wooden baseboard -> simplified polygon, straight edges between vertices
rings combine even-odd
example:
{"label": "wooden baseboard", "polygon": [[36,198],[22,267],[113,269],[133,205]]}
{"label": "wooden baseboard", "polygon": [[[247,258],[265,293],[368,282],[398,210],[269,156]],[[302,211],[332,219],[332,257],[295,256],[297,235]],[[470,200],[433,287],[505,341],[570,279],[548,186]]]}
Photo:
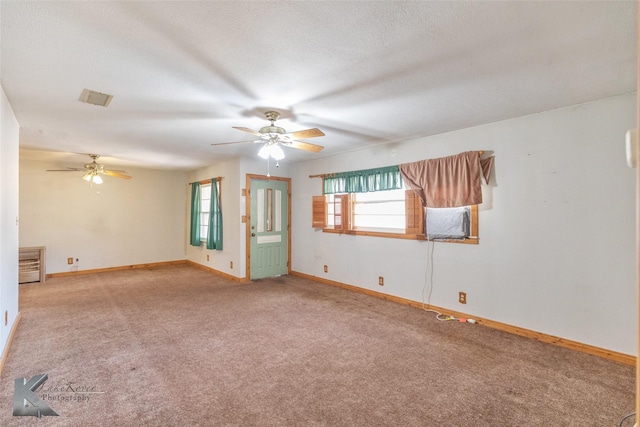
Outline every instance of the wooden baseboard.
{"label": "wooden baseboard", "polygon": [[47,274],[45,278],[67,277],[77,275],[82,275],[124,270],[139,269],[154,268],[187,264],[200,269],[204,270],[233,281],[240,282],[248,282],[247,278],[239,278],[209,267],[203,265],[190,260],[177,260],[175,261],[171,261],[151,263],[139,264],[113,267],[65,272]]}
{"label": "wooden baseboard", "polygon": [[452,316],[458,318],[472,318],[479,324],[495,329],[534,339],[607,359],[621,363],[631,365],[636,365],[637,358],[634,356],[605,349],[578,342],[507,324],[495,321],[489,319],[481,318],[468,314],[431,305],[427,306],[421,302],[410,300],[355,286],[303,273],[292,271],[291,274],[296,276],[305,278],[322,283],[354,291],[399,303],[419,308],[427,308],[442,313],[443,315]]}
{"label": "wooden baseboard", "polygon": [[245,283],[249,282],[249,280],[245,278],[240,278],[220,271],[203,265],[190,260],[185,261],[190,265],[197,268],[214,274],[219,276],[236,282]]}
{"label": "wooden baseboard", "polygon": [[9,353],[9,350],[12,344],[19,322],[21,318],[21,314],[19,311],[14,322],[7,340],[6,345],[1,357],[0,362],[0,374],[1,376],[6,361]]}
{"label": "wooden baseboard", "polygon": [[187,260],[177,260],[175,261],[171,261],[150,263],[130,265],[95,269],[85,270],[81,270],[66,272],[55,273],[47,274],[45,278],[67,277],[76,275],[93,274],[97,273],[115,271],[136,269],[153,268],[184,264],[188,262]]}
{"label": "wooden baseboard", "polygon": [[209,272],[221,277],[238,282],[248,282],[244,277],[237,277],[198,263],[184,258],[183,260],[173,261],[155,262],[144,264],[125,265],[117,267],[99,268],[95,268],[91,270],[66,271],[59,273],[55,273],[47,274],[47,279],[58,277],[62,277],[75,276],[79,274],[87,274],[104,273],[109,271],[128,270],[133,270],[141,268],[150,268],[165,267],[173,265],[178,265],[187,264],[192,266]]}

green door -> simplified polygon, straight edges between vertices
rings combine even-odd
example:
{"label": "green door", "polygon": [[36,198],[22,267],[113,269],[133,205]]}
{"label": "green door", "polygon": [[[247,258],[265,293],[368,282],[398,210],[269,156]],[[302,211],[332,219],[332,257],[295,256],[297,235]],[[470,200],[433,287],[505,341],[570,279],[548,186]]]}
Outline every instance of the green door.
{"label": "green door", "polygon": [[288,274],[288,244],[289,238],[288,231],[289,227],[288,208],[288,181],[252,179],[250,189],[250,276],[251,280]]}

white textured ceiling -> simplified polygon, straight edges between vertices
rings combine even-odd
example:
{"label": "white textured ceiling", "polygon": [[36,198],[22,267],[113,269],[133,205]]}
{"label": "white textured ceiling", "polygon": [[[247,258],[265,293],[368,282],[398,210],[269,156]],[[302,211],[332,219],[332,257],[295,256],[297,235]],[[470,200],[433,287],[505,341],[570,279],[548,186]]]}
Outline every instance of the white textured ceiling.
{"label": "white textured ceiling", "polygon": [[[251,135],[232,129],[232,125],[257,129],[268,124],[262,113],[273,108],[282,114],[278,124],[290,131],[319,127],[327,135],[307,141],[327,147],[318,155],[288,148],[286,162],[301,161],[378,144],[416,138],[636,91],[636,1],[568,2],[295,1],[95,2],[0,2],[1,27],[0,80],[21,127],[20,146],[25,149],[57,151],[55,159],[85,161],[89,158],[64,153],[99,153],[116,163],[155,168],[195,169],[237,155],[254,156],[258,147],[252,143],[212,148],[210,144],[251,139]],[[78,102],[83,88],[114,95],[108,108]]]}

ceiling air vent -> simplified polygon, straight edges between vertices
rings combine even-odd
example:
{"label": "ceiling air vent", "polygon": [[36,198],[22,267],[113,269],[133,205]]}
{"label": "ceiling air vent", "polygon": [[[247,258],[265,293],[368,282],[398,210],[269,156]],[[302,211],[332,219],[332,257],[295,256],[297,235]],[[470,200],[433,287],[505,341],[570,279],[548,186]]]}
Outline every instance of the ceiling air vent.
{"label": "ceiling air vent", "polygon": [[91,90],[87,89],[83,89],[80,97],[80,101],[86,103],[100,106],[107,107],[111,101],[113,97],[113,95],[106,94]]}

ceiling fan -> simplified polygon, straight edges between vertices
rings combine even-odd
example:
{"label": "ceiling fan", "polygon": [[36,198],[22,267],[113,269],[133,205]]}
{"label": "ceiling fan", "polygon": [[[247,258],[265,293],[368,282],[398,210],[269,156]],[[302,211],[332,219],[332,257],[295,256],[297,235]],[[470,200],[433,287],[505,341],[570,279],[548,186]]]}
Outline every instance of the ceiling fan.
{"label": "ceiling fan", "polygon": [[309,129],[287,133],[284,128],[275,126],[275,121],[279,118],[280,114],[274,111],[267,111],[265,114],[266,118],[272,123],[268,126],[262,127],[258,132],[245,127],[233,127],[233,128],[259,137],[261,139],[253,140],[213,144],[211,145],[223,145],[252,142],[255,143],[264,143],[263,147],[259,150],[258,155],[265,159],[272,158],[277,161],[285,157],[284,152],[281,147],[282,146],[294,148],[312,152],[319,152],[325,147],[297,140],[323,136],[325,135],[322,131],[316,128]]}
{"label": "ceiling fan", "polygon": [[77,171],[84,172],[82,179],[95,184],[102,184],[103,182],[101,175],[116,177],[117,178],[129,179],[133,178],[124,171],[120,170],[108,170],[104,168],[104,165],[96,163],[96,160],[101,156],[93,154],[88,154],[92,161],[93,162],[84,164],[84,168],[75,168],[67,167],[66,169],[56,170],[48,170],[46,171],[61,172],[73,172]]}

